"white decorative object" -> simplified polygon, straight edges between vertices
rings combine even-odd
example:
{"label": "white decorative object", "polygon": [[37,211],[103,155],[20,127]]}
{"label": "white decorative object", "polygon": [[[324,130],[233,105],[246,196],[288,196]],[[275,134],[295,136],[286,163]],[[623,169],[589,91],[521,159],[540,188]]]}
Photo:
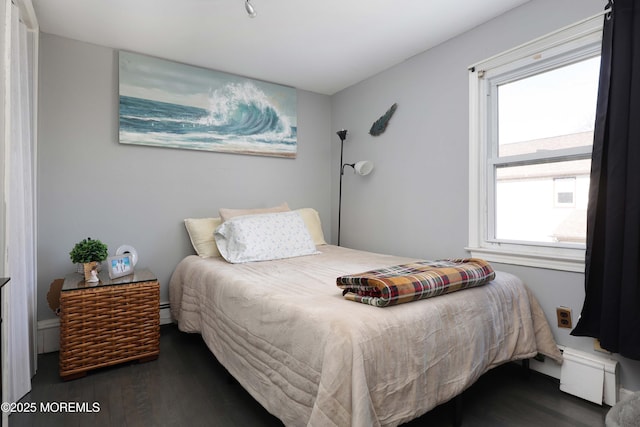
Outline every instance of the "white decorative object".
{"label": "white decorative object", "polygon": [[87,280],[85,281],[93,283],[94,282],[98,282],[99,280],[97,272],[97,271],[95,268],[91,270],[90,274],[90,278]]}
{"label": "white decorative object", "polygon": [[115,256],[116,255],[132,254],[131,255],[131,259],[134,267],[137,263],[138,259],[138,254],[135,248],[129,245],[124,244],[117,248]]}

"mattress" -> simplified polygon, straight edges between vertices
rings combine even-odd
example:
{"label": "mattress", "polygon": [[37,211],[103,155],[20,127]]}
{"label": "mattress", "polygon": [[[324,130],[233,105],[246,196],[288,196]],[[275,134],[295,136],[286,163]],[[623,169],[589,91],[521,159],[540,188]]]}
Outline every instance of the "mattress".
{"label": "mattress", "polygon": [[170,282],[170,299],[172,315],[183,332],[199,333],[216,358],[262,406],[289,426],[394,426],[413,419],[460,394],[488,370],[505,362],[533,357],[539,352],[561,363],[561,357],[539,304],[521,280],[510,274],[498,271],[495,280],[483,286],[404,304],[381,308],[345,300],[336,284],[337,277],[383,267],[412,262],[416,259],[377,254],[322,244],[319,254],[279,260],[230,265],[221,258],[186,257],[177,265]]}

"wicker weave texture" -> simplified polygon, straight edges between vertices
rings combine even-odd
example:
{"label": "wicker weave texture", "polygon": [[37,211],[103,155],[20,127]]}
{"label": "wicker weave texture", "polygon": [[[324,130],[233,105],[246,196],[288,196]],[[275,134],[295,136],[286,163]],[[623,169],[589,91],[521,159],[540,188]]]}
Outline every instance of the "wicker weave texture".
{"label": "wicker weave texture", "polygon": [[61,376],[66,377],[97,368],[133,360],[153,357],[159,355],[159,285],[157,281],[146,282],[81,289],[62,292],[60,298],[60,342],[59,367]]}

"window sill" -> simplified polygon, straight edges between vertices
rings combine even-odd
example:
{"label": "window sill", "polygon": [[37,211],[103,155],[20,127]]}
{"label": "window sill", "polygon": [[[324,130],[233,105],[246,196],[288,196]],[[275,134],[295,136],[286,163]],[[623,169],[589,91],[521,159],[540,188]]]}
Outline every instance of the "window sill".
{"label": "window sill", "polygon": [[580,251],[580,255],[565,255],[534,253],[532,252],[488,248],[466,247],[465,249],[470,252],[472,257],[481,258],[491,262],[540,268],[581,273],[584,273],[585,263],[584,254],[584,250]]}

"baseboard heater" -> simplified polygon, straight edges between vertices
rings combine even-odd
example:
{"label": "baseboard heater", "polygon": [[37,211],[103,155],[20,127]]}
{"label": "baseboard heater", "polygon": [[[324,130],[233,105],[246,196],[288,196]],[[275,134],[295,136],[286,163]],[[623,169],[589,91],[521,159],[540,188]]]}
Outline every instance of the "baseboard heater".
{"label": "baseboard heater", "polygon": [[168,302],[161,302],[159,307],[160,311],[160,323],[161,325],[168,324],[172,323],[172,320],[170,310],[170,303]]}
{"label": "baseboard heater", "polygon": [[618,362],[614,360],[569,348],[565,348],[563,354],[564,359],[561,370],[560,386],[560,390],[600,405],[605,404],[612,406],[618,401],[619,392],[618,375]]}

